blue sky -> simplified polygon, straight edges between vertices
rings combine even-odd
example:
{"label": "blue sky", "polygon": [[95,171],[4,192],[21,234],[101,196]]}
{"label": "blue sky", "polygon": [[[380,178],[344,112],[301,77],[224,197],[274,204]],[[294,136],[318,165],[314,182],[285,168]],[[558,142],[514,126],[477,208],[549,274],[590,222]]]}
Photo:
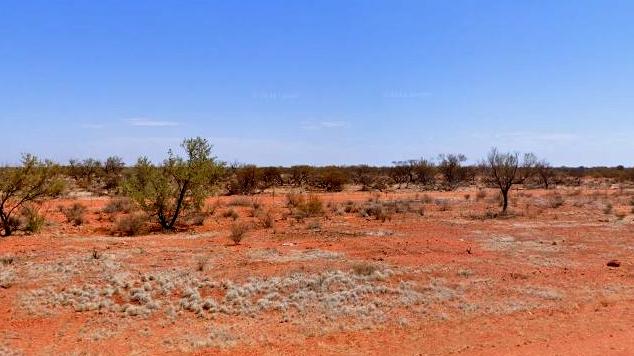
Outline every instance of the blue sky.
{"label": "blue sky", "polygon": [[444,152],[464,152],[473,162],[482,158],[492,145],[504,150],[531,151],[557,165],[634,165],[634,1],[445,1],[352,0],[288,1],[62,1],[3,0],[0,4],[0,122],[3,132],[0,162],[13,162],[24,151],[64,162],[70,158],[121,156],[130,162],[143,153],[157,160],[187,136],[205,136],[214,143],[216,156],[224,160],[270,165],[309,164],[388,164],[394,160],[434,156]]}

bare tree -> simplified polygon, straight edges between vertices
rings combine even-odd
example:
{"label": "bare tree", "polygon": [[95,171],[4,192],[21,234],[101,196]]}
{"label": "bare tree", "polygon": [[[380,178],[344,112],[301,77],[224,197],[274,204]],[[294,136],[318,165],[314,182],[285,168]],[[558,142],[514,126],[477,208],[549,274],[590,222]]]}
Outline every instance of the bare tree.
{"label": "bare tree", "polygon": [[486,160],[483,164],[484,169],[489,179],[500,189],[503,200],[502,213],[506,213],[508,206],[508,195],[511,188],[514,184],[522,184],[530,175],[536,162],[534,154],[526,154],[520,164],[519,153],[500,153],[496,148],[492,148]]}
{"label": "bare tree", "polygon": [[292,185],[297,187],[301,187],[309,181],[313,168],[309,166],[305,165],[296,165],[289,168],[291,178],[290,178]]}
{"label": "bare tree", "polygon": [[400,189],[403,183],[405,183],[407,188],[413,176],[413,171],[412,166],[409,161],[393,161],[393,166],[390,170],[390,176],[394,181],[394,182],[398,184]]}
{"label": "bare tree", "polygon": [[22,164],[18,167],[5,167],[0,170],[0,223],[4,236],[10,236],[18,227],[17,220],[14,215],[19,208],[30,202],[35,202],[49,196],[54,196],[60,193],[64,189],[63,181],[57,178],[59,171],[58,166],[49,161],[42,162],[36,157],[26,153],[22,158]]}
{"label": "bare tree", "polygon": [[540,183],[542,184],[545,189],[549,189],[551,183],[555,177],[555,172],[549,163],[545,160],[540,160],[542,161],[537,162],[535,168],[536,173]]}

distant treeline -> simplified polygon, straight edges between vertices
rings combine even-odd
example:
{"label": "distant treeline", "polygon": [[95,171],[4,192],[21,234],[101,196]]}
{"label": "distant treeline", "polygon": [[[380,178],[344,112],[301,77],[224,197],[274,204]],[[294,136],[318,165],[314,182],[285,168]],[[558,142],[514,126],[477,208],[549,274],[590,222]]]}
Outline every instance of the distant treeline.
{"label": "distant treeline", "polygon": [[[288,167],[276,166],[258,166],[251,164],[230,163],[219,163],[220,170],[216,173],[220,177],[213,177],[220,183],[220,190],[225,194],[254,194],[275,187],[293,187],[327,191],[340,191],[348,184],[359,186],[361,190],[382,190],[414,187],[424,190],[450,190],[461,186],[482,183],[481,165],[465,165],[466,157],[460,154],[445,154],[434,161],[425,159],[398,161],[389,166],[351,165],[345,166],[322,166],[296,165]],[[134,166],[126,166],[120,157],[110,157],[104,161],[90,158],[81,160],[74,159],[61,166],[61,172],[80,188],[105,194],[115,193],[126,176],[134,170]],[[525,184],[546,188],[552,185],[579,186],[583,177],[611,179],[616,183],[629,181],[634,182],[634,168],[616,167],[552,167],[544,161],[540,161],[532,168],[535,172]]]}

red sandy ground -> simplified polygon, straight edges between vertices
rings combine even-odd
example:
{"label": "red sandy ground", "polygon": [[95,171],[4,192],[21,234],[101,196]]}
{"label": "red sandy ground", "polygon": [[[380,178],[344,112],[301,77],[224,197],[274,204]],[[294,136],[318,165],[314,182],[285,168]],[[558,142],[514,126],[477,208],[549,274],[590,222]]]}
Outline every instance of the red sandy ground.
{"label": "red sandy ground", "polygon": [[[512,217],[480,220],[486,210],[498,209],[489,190],[488,197],[476,202],[474,189],[448,193],[427,193],[434,199],[447,199],[447,210],[433,201],[421,203],[424,193],[404,192],[378,195],[382,201],[410,199],[416,208],[395,214],[385,223],[354,213],[333,212],[347,201],[366,202],[374,193],[350,192],[320,195],[328,214],[298,223],[287,217],[286,199],[281,194],[256,197],[266,209],[272,209],[276,220],[274,228],[253,228],[238,247],[228,241],[230,219],[221,216],[234,197],[212,198],[209,203],[221,205],[201,226],[172,234],[155,233],[136,237],[118,237],[110,235],[111,216],[101,212],[107,198],[47,201],[43,209],[51,222],[40,235],[0,238],[0,257],[14,257],[13,261],[0,266],[15,275],[11,284],[0,291],[0,354],[284,354],[417,354],[432,355],[459,354],[492,355],[634,355],[634,227],[630,205],[631,193],[620,191],[560,191],[566,202],[556,209],[547,204],[553,192],[537,191],[513,192]],[[319,318],[330,310],[310,309],[306,314],[292,313],[287,321],[279,311],[269,310],[249,315],[201,314],[181,310],[174,318],[168,318],[162,309],[146,315],[131,316],[115,311],[76,311],[70,306],[47,304],[46,293],[37,298],[26,299],[31,291],[46,288],[55,293],[76,286],[104,284],[104,275],[91,262],[93,248],[118,267],[111,271],[126,271],[134,278],[159,271],[178,271],[198,278],[243,283],[250,277],[282,277],[297,273],[308,275],[337,270],[353,275],[353,267],[363,262],[396,272],[382,283],[396,287],[403,280],[431,297],[412,305],[399,304],[395,296],[387,295],[371,317],[352,315]],[[78,201],[89,208],[85,225],[75,227],[65,222],[56,207]],[[334,258],[286,259],[275,256],[298,256],[308,250],[336,254]],[[244,207],[235,207],[243,221],[257,222]],[[162,302],[177,301],[181,297],[178,290]],[[612,259],[620,260],[620,267],[612,268],[605,265]],[[253,258],[275,250],[273,259]],[[213,291],[207,296],[222,300],[222,291]],[[607,201],[614,205],[613,211],[603,211]],[[201,259],[205,260],[202,272],[196,267]],[[423,217],[418,211],[421,205],[426,209]],[[219,337],[209,330],[222,330]],[[444,289],[450,297],[441,297]]]}

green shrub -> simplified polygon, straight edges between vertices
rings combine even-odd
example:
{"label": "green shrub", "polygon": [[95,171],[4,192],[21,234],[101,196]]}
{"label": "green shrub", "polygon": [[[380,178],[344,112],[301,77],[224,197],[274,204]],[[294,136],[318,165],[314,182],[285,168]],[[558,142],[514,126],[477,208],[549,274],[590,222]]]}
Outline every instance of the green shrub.
{"label": "green shrub", "polygon": [[161,166],[156,166],[146,157],[141,157],[123,184],[123,192],[132,199],[150,216],[155,216],[164,230],[173,230],[182,212],[202,210],[205,199],[219,179],[222,171],[223,165],[217,162],[211,154],[211,146],[207,140],[199,137],[185,140],[180,144],[186,153],[186,159],[176,155],[170,150],[168,156]]}
{"label": "green shrub", "polygon": [[47,161],[41,162],[37,157],[27,154],[22,157],[22,164],[18,167],[4,167],[0,168],[0,210],[0,227],[4,236],[9,236],[20,226],[19,221],[13,213],[19,212],[22,206],[26,204],[36,202],[47,197],[52,197],[60,194],[64,187],[64,183],[59,177],[59,167],[51,162]]}
{"label": "green shrub", "polygon": [[23,221],[24,230],[28,233],[39,233],[42,229],[46,222],[45,218],[39,211],[35,206],[26,206],[22,208],[21,214]]}

